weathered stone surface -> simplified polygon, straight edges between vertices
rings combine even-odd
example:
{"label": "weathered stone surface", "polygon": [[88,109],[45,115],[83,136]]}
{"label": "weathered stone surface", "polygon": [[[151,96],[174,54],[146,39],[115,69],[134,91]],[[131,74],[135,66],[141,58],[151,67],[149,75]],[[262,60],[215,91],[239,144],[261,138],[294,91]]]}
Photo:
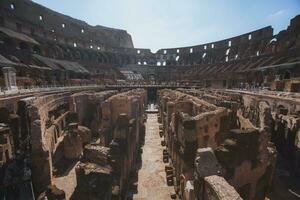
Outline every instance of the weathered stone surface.
{"label": "weathered stone surface", "polygon": [[[196,196],[203,196],[204,190],[204,178],[213,175],[219,175],[224,177],[240,194],[244,198],[256,200],[265,198],[269,191],[276,160],[276,152],[273,145],[270,142],[270,133],[272,126],[272,118],[270,106],[265,102],[256,102],[245,97],[244,99],[238,94],[232,95],[222,91],[199,91],[181,89],[178,91],[164,90],[160,91],[160,106],[164,132],[163,136],[166,141],[166,146],[174,167],[176,180],[180,180],[175,183],[175,188],[178,188],[180,194],[184,195],[185,190],[184,186],[189,180],[194,180],[195,192]],[[222,104],[217,99],[219,98],[228,100],[228,104]],[[217,107],[219,105],[225,105],[226,108]],[[174,109],[167,109],[174,104]],[[202,100],[207,99],[209,102]],[[257,107],[253,106],[254,102]]]}
{"label": "weathered stone surface", "polygon": [[111,199],[111,192],[112,176],[111,174],[112,170],[110,166],[108,165],[99,165],[95,163],[91,163],[88,162],[84,163],[79,163],[76,167],[77,186],[74,193],[71,198],[71,199],[78,200],[85,199],[89,200],[98,199],[108,200]]}
{"label": "weathered stone surface", "polygon": [[65,137],[64,135],[63,143],[64,153],[64,157],[67,159],[71,159],[71,160],[75,159],[79,159],[83,152],[83,144],[82,139],[78,133],[78,124],[74,123],[72,123],[68,125],[70,126],[69,127]]}
{"label": "weathered stone surface", "polygon": [[224,178],[217,176],[207,176],[209,177],[205,177],[205,182],[206,188],[204,196],[204,200],[242,200],[242,199],[233,187],[227,183],[227,182]]}
{"label": "weathered stone surface", "polygon": [[79,159],[82,154],[83,151],[82,146],[82,141],[80,136],[78,135],[76,136],[65,136],[64,139],[63,143],[64,151],[64,157],[68,159]]}
{"label": "weathered stone surface", "polygon": [[66,198],[65,193],[64,191],[59,189],[54,185],[49,185],[47,189],[44,194],[40,196],[39,200],[46,200],[44,199],[53,200],[65,200]]}
{"label": "weathered stone surface", "polygon": [[106,147],[104,147],[98,144],[89,144],[84,147],[84,152],[82,160],[85,162],[90,162],[95,163],[99,165],[108,165],[108,156],[110,149]]}
{"label": "weathered stone surface", "polygon": [[145,130],[143,125],[144,121],[144,115],[146,96],[145,90],[138,89],[126,92],[113,96],[102,104],[102,114],[103,118],[102,125],[102,130],[106,130],[102,136],[105,145],[110,147],[110,151],[109,153],[111,166],[116,173],[113,179],[115,191],[113,194],[116,198],[125,198],[130,179],[130,175],[136,173],[137,167],[137,157],[140,152],[140,145],[143,140]]}
{"label": "weathered stone surface", "polygon": [[1,156],[0,163],[0,168],[7,163],[8,163],[12,160],[14,156],[13,151],[14,150],[13,141],[11,135],[10,128],[5,124],[0,124],[0,150]]}
{"label": "weathered stone surface", "polygon": [[90,142],[92,137],[90,129],[86,127],[82,126],[78,126],[78,133],[81,138],[81,139],[84,145],[85,144],[86,144]]}
{"label": "weathered stone surface", "polygon": [[208,176],[215,175],[221,175],[221,167],[212,149],[210,148],[201,148],[203,149],[198,149],[197,152],[195,160],[195,172],[198,177],[204,178]]}

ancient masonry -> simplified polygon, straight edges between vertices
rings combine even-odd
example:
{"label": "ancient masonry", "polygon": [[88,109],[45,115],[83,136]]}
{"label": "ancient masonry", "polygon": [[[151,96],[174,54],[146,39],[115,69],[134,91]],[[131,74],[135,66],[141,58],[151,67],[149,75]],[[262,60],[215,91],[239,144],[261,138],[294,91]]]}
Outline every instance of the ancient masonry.
{"label": "ancient masonry", "polygon": [[[12,184],[18,186],[19,195],[34,193],[35,197],[53,199],[127,199],[135,184],[137,174],[140,168],[142,148],[144,142],[147,98],[147,90],[141,89],[122,91],[85,88],[78,89],[21,95],[15,95],[1,99],[1,103],[7,110],[2,109],[1,116],[3,122],[1,133],[2,172],[1,181],[5,188],[4,195],[11,198],[20,198],[10,193]],[[165,163],[165,184],[174,187],[174,194],[170,192],[171,196],[183,199],[238,199],[263,200],[268,196],[276,193],[272,187],[272,181],[278,174],[277,170],[283,170],[279,165],[285,162],[285,170],[297,177],[300,173],[299,149],[299,111],[300,107],[299,96],[279,97],[267,92],[261,94],[232,90],[194,89],[163,89],[158,91],[158,113],[159,131],[152,133],[161,137],[161,145],[166,147],[161,152],[161,159]],[[63,184],[68,180],[68,185]]]}
{"label": "ancient masonry", "polygon": [[86,200],[164,200],[168,199],[195,200],[298,200],[300,196],[300,15],[294,17],[287,28],[275,35],[271,26],[220,41],[187,47],[161,49],[154,53],[147,49],[134,48],[131,36],[125,31],[101,26],[91,26],[84,22],[56,12],[28,0],[0,0],[0,7],[0,119],[0,199],[17,200],[61,200],[65,199]]}

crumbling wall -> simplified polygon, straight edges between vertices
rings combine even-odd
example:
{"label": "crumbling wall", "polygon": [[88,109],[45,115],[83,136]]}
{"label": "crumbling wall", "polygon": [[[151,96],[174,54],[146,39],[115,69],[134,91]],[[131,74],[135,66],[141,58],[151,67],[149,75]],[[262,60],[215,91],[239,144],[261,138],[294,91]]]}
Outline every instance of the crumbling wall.
{"label": "crumbling wall", "polygon": [[[290,173],[296,175],[296,176],[300,174],[299,169],[299,165],[300,161],[299,156],[299,129],[300,131],[299,114],[300,106],[299,97],[297,93],[293,93],[287,94],[280,96],[273,92],[264,91],[259,94],[248,92],[244,92],[243,99],[243,103],[241,109],[241,114],[259,127],[263,127],[270,132],[270,137],[272,142],[274,143],[279,154],[279,165],[281,165],[280,162],[289,167],[281,170],[286,170]],[[240,92],[234,92],[237,94]]]}
{"label": "crumbling wall", "polygon": [[110,149],[108,147],[104,147],[99,144],[89,144],[85,146],[82,159],[76,166],[76,173],[77,185],[75,190],[71,198],[75,200],[88,199],[86,200],[97,199],[110,200],[112,195],[112,180],[113,175],[112,170],[109,159],[109,153]]}
{"label": "crumbling wall", "polygon": [[[171,159],[170,163],[174,170],[175,189],[182,196],[186,195],[185,189],[190,181],[195,180],[194,185],[197,195],[205,177],[211,175],[219,175],[224,177],[228,183],[234,187],[244,199],[264,199],[269,191],[276,160],[276,149],[270,144],[271,114],[271,110],[268,104],[261,102],[250,112],[257,113],[252,115],[246,115],[242,112],[242,108],[246,105],[240,95],[232,95],[222,92],[202,91],[198,92],[189,90],[182,89],[178,91],[166,90],[161,90],[159,94],[160,98],[160,116],[163,126],[163,135],[166,142],[166,147]],[[202,178],[195,179],[195,172],[199,172],[198,168],[202,165],[208,166],[207,169],[211,168],[206,162],[212,162],[212,159],[201,161],[195,152],[207,147],[211,148],[215,159],[220,169],[201,176]],[[204,191],[200,191],[200,196],[203,195]],[[200,163],[193,164],[195,160]],[[223,98],[226,102],[222,102]]]}
{"label": "crumbling wall", "polygon": [[[33,182],[36,188],[36,193],[39,194],[45,190],[47,186],[53,184],[53,173],[55,163],[59,163],[64,159],[78,160],[82,156],[83,146],[91,141],[92,137],[90,129],[95,133],[99,133],[99,129],[101,120],[101,102],[110,96],[116,93],[115,91],[107,91],[103,92],[96,92],[73,94],[69,92],[46,95],[35,98],[30,107],[26,108],[29,116],[28,121],[30,129],[30,137],[32,148],[31,158],[32,162]],[[88,96],[90,98],[80,98]],[[78,109],[81,107],[85,109]]]}
{"label": "crumbling wall", "polygon": [[30,119],[31,143],[32,152],[31,156],[32,162],[31,166],[32,166],[33,179],[36,189],[36,193],[39,194],[49,185],[51,185],[52,181],[52,148],[56,146],[53,143],[57,134],[60,135],[55,127],[56,126],[51,126],[54,119],[49,116],[49,111],[53,110],[59,106],[67,103],[69,94],[67,93],[58,94],[42,96],[36,99],[33,104],[28,111]]}
{"label": "crumbling wall", "polygon": [[[2,124],[0,126],[0,159],[1,157],[0,164],[0,169],[1,171],[4,170],[4,166],[7,164],[13,159],[14,155],[14,146],[13,141],[11,135],[12,135],[10,129],[6,125]],[[2,183],[3,179],[3,175],[0,180]]]}
{"label": "crumbling wall", "polygon": [[102,138],[104,141],[102,144],[110,148],[110,158],[113,171],[113,198],[118,199],[124,199],[128,188],[131,175],[136,173],[137,167],[137,158],[140,151],[140,145],[144,135],[144,114],[146,99],[146,91],[141,89],[136,89],[113,96],[106,100],[102,105]]}
{"label": "crumbling wall", "polygon": [[102,113],[101,103],[106,99],[111,96],[117,93],[117,91],[104,91],[100,92],[84,91],[86,92],[82,92],[71,95],[70,102],[70,112],[78,116],[78,124],[84,126],[89,127],[94,135],[99,133],[101,127]]}

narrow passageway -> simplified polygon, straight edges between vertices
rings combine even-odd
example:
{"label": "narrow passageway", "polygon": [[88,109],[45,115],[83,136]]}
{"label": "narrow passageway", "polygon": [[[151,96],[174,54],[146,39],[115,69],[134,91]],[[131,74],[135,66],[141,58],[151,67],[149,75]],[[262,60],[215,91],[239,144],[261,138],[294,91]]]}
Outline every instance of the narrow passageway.
{"label": "narrow passageway", "polygon": [[133,197],[134,200],[165,200],[170,199],[170,195],[174,190],[173,186],[167,186],[166,179],[165,169],[165,165],[162,158],[163,156],[163,148],[161,145],[161,139],[159,135],[159,125],[157,121],[157,113],[148,113],[147,116],[146,127],[145,144],[143,148],[142,161],[142,166],[138,173],[138,189],[137,193]]}

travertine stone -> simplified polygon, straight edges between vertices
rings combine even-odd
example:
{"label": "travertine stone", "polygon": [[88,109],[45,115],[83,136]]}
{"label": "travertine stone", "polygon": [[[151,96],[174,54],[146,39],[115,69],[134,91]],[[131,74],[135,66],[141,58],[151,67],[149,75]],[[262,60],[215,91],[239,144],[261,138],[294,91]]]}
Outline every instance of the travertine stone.
{"label": "travertine stone", "polygon": [[209,176],[205,178],[205,188],[206,188],[203,200],[242,200],[242,199],[233,187],[227,183],[227,181],[223,178],[219,176]]}

